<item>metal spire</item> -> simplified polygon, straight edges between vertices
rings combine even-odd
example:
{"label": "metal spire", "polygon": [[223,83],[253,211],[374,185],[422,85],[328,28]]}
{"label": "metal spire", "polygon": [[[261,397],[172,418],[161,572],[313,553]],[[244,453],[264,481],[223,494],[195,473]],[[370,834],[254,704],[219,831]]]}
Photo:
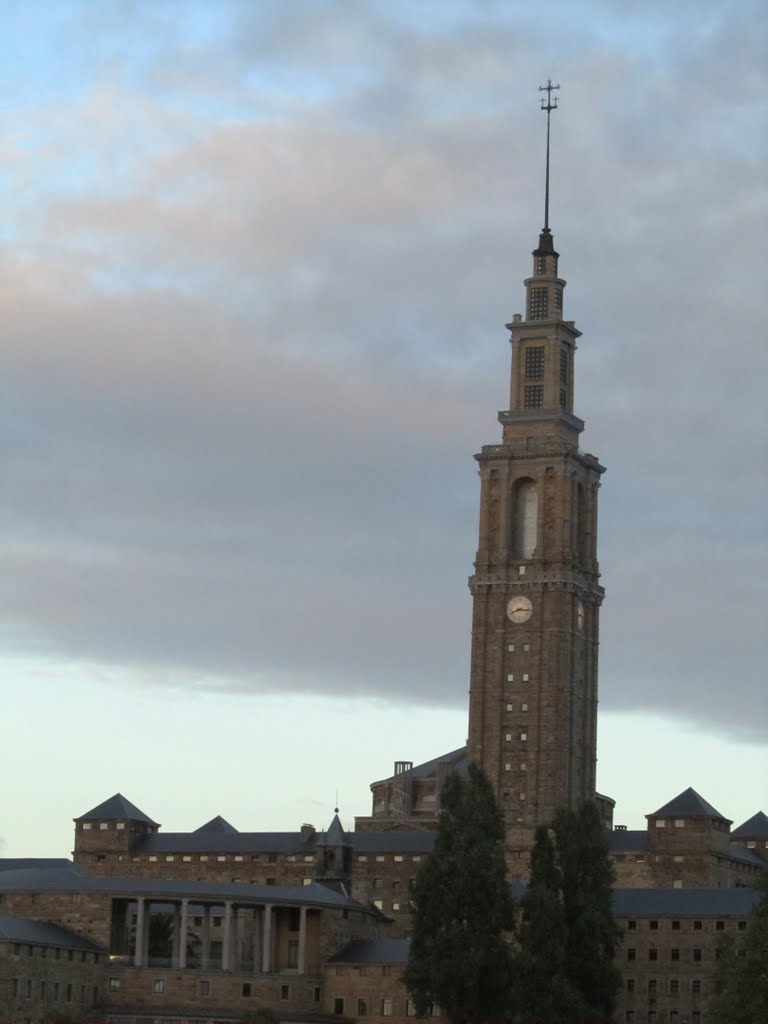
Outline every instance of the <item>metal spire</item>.
{"label": "metal spire", "polygon": [[554,85],[548,77],[547,86],[539,86],[539,91],[546,91],[547,95],[546,101],[541,97],[541,109],[547,112],[546,168],[545,191],[545,216],[544,231],[549,232],[549,190],[550,168],[550,119],[552,110],[557,109],[558,103],[556,96],[553,103],[552,92],[560,89],[560,84]]}

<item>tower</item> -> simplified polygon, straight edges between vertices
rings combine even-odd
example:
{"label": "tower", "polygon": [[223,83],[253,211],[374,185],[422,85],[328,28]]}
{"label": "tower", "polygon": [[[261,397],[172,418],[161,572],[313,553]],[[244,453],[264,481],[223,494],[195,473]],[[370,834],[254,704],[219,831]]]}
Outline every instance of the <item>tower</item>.
{"label": "tower", "polygon": [[558,274],[558,255],[549,226],[549,123],[554,85],[547,83],[547,160],[544,227],[533,255],[532,276],[525,280],[526,315],[515,314],[510,325],[511,375],[509,409],[499,413],[503,443],[484,446],[477,458],[481,483],[479,541],[474,574],[469,581],[473,604],[468,756],[485,770],[496,789],[506,819],[509,859],[523,871],[535,826],[548,822],[559,807],[572,807],[595,796],[598,618],[603,595],[596,556],[598,487],[603,466],[578,447],[584,424],[573,412],[576,340],[581,334],[564,316],[563,297],[565,282]]}

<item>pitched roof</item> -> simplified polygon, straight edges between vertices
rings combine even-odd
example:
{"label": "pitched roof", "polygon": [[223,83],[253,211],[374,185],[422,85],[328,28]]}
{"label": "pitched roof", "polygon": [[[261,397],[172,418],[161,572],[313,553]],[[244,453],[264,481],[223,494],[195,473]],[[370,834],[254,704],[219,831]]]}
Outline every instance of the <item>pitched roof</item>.
{"label": "pitched roof", "polygon": [[55,924],[8,916],[0,916],[0,940],[4,940],[14,942],[91,951],[102,951],[106,948],[94,943],[90,940]]}
{"label": "pitched roof", "polygon": [[648,840],[647,830],[614,829],[606,832],[606,839],[611,853],[643,853],[647,850]]}
{"label": "pitched roof", "polygon": [[328,959],[330,963],[376,964],[406,964],[411,940],[403,938],[381,938],[379,939],[360,939],[352,940],[338,952]]}
{"label": "pitched roof", "polygon": [[639,889],[625,888],[613,890],[613,911],[620,916],[650,917],[668,915],[707,917],[734,915],[748,917],[759,899],[759,893],[752,889],[740,887],[717,889]]}
{"label": "pitched roof", "polygon": [[768,816],[761,811],[758,812],[737,828],[731,831],[731,837],[740,838],[763,838],[768,839]]}
{"label": "pitched roof", "polygon": [[67,858],[0,858],[0,872],[12,870],[12,871],[33,868],[58,868],[72,866],[72,861]]}
{"label": "pitched roof", "polygon": [[119,793],[115,795],[74,820],[78,821],[86,819],[123,819],[144,822],[155,826],[159,825]]}
{"label": "pitched roof", "polygon": [[[409,774],[414,778],[428,778],[436,774],[438,765],[442,763],[448,763],[460,776],[465,776],[467,772],[467,748],[465,746],[439,756],[431,760],[415,766],[404,774]],[[372,785],[388,781],[396,777],[394,775],[380,780]]]}
{"label": "pitched roof", "polygon": [[346,846],[351,845],[349,838],[345,832],[339,818],[338,813],[335,813],[332,821],[327,831],[318,838],[318,845],[325,846]]}
{"label": "pitched roof", "polygon": [[721,820],[729,821],[697,793],[693,788],[690,787],[652,814],[645,817],[652,817],[668,815],[678,815],[682,817],[693,817],[697,816],[717,818]]}
{"label": "pitched roof", "polygon": [[207,834],[238,834],[238,830],[221,816],[217,815],[209,821],[195,830],[192,834],[197,835],[204,833]]}

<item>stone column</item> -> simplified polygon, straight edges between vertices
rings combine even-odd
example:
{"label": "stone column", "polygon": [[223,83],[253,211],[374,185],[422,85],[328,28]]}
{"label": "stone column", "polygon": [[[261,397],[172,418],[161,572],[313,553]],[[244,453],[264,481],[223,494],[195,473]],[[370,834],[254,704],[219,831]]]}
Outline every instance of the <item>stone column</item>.
{"label": "stone column", "polygon": [[222,970],[227,971],[232,971],[232,966],[231,960],[232,954],[232,942],[233,906],[232,901],[228,900],[225,903],[225,912],[223,926],[222,961]]}
{"label": "stone column", "polygon": [[210,906],[206,903],[203,907],[203,923],[201,935],[201,965],[203,969],[209,969],[210,951]]}
{"label": "stone column", "polygon": [[272,905],[265,905],[264,910],[264,919],[262,949],[262,973],[269,973],[272,968]]}
{"label": "stone column", "polygon": [[149,915],[146,912],[146,899],[143,897],[137,897],[137,917],[135,929],[135,943],[134,966],[139,967],[145,966],[146,952],[147,943],[145,934],[148,924],[148,919]]}
{"label": "stone column", "polygon": [[300,908],[298,951],[298,961],[297,965],[299,974],[302,975],[306,973],[306,951],[307,929],[307,909],[305,905]]}
{"label": "stone column", "polygon": [[187,945],[188,923],[188,908],[189,902],[188,898],[183,898],[180,907],[180,912],[176,917],[178,924],[178,954],[177,965],[179,969],[185,969],[187,965]]}

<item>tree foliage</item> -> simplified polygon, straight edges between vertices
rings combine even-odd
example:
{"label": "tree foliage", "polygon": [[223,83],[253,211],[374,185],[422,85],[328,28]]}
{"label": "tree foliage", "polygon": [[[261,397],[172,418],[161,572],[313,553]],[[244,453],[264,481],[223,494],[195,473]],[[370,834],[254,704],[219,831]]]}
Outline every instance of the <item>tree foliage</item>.
{"label": "tree foliage", "polygon": [[531,862],[531,877],[523,904],[524,919],[519,938],[519,951],[515,959],[517,997],[523,1021],[612,1021],[621,977],[613,959],[620,936],[612,911],[612,890],[613,874],[599,811],[593,803],[585,803],[576,811],[562,810],[557,813],[550,829],[541,827],[537,830]]}
{"label": "tree foliage", "polygon": [[514,924],[514,904],[506,877],[503,817],[488,779],[480,769],[470,764],[466,780],[454,774],[447,779],[441,795],[441,811],[434,851],[421,869],[412,887],[413,927],[410,955],[404,979],[419,1016],[426,1016],[435,1005],[452,1021],[499,1021],[508,1015],[512,983],[511,952],[507,937]]}
{"label": "tree foliage", "polygon": [[755,883],[759,898],[745,933],[737,939],[725,938],[719,948],[719,958],[715,975],[715,994],[709,1006],[711,1018],[731,1024],[764,1024],[768,1019],[768,869]]}

